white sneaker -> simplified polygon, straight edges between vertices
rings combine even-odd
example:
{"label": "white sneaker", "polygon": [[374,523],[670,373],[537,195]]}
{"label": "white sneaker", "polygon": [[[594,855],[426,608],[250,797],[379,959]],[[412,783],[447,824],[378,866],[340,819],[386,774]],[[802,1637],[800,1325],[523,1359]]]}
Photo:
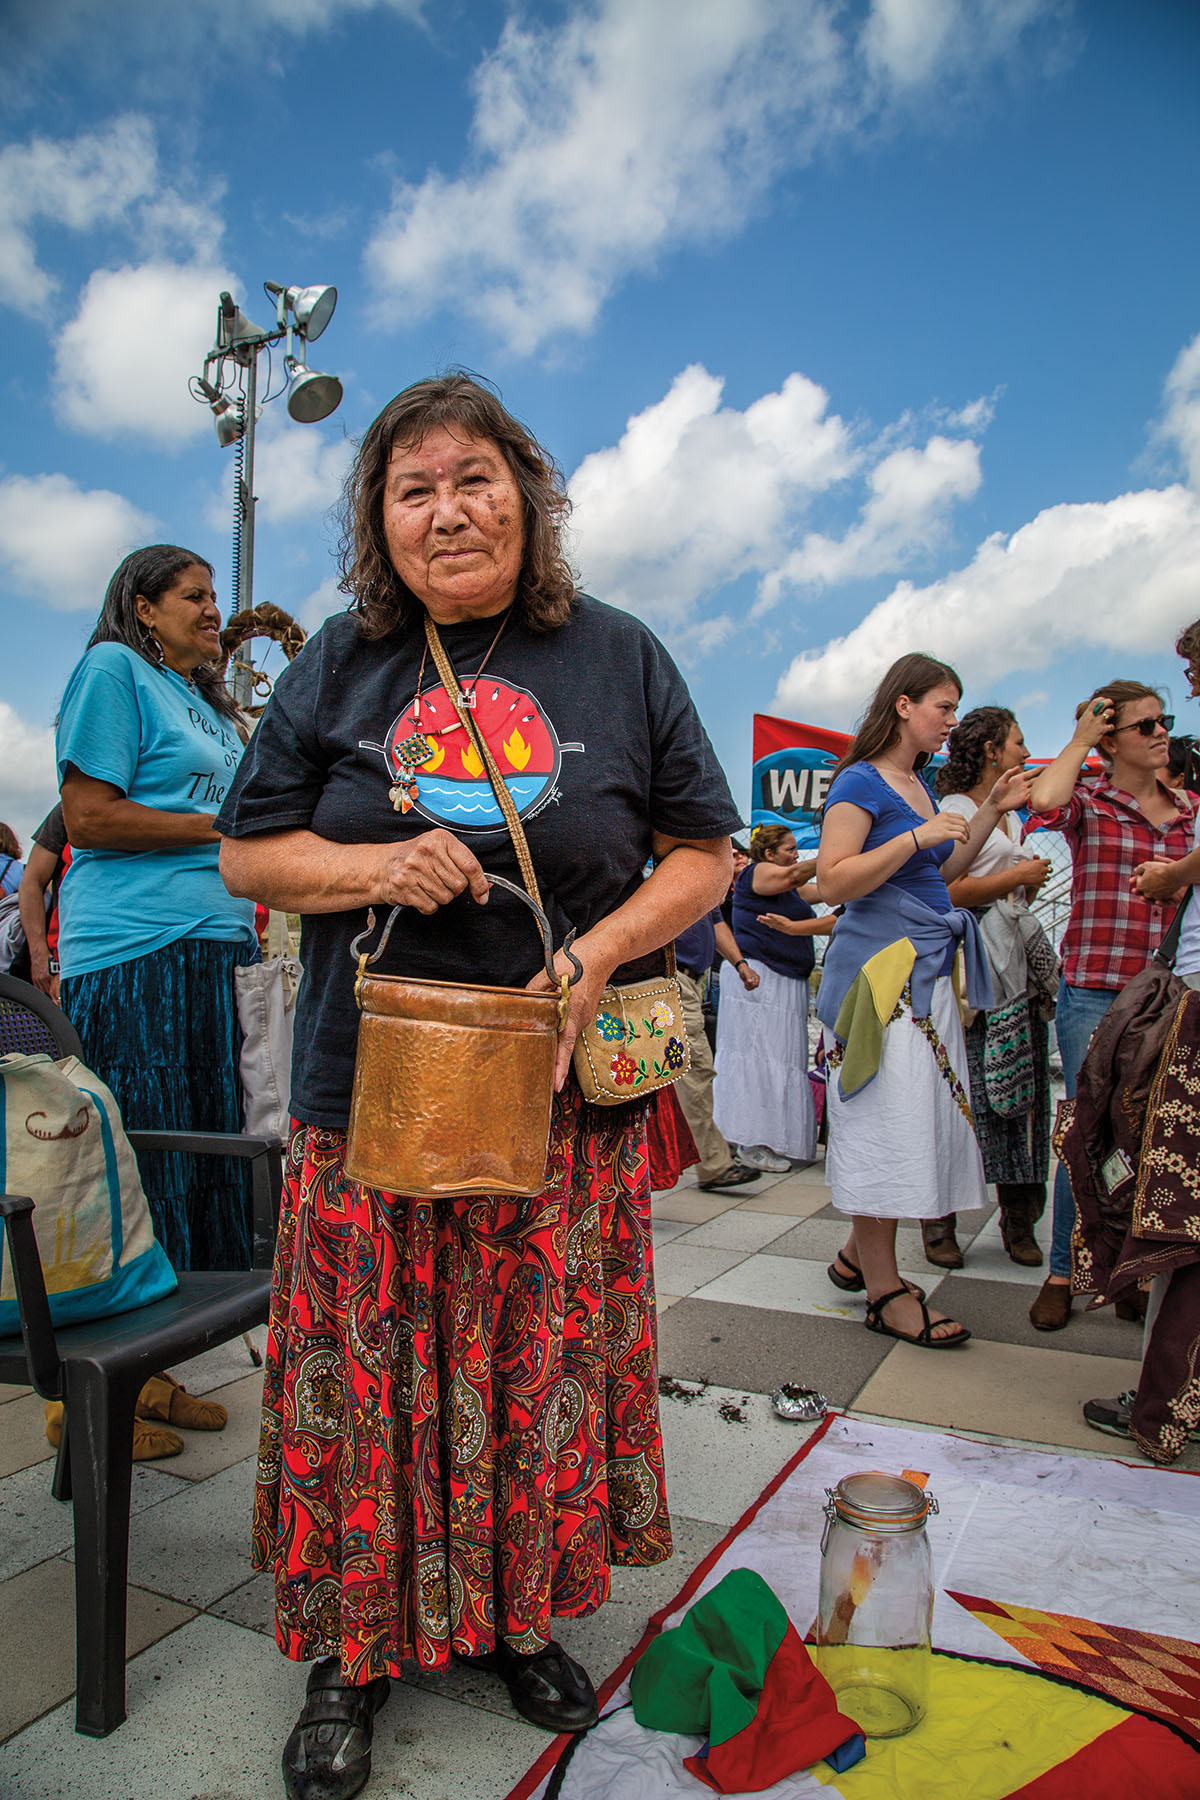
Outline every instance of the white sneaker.
{"label": "white sneaker", "polygon": [[737,1154],[738,1159],[743,1165],[766,1172],[787,1172],[792,1166],[789,1158],[777,1155],[767,1146],[763,1145],[741,1146]]}

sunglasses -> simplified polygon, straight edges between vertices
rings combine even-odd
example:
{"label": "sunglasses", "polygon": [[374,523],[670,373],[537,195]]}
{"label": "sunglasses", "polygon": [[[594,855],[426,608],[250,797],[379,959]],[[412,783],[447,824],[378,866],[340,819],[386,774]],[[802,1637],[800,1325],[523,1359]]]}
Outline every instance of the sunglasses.
{"label": "sunglasses", "polygon": [[1165,713],[1153,718],[1144,718],[1127,725],[1114,728],[1113,735],[1123,731],[1135,730],[1144,737],[1151,738],[1161,726],[1169,735],[1175,726],[1175,715]]}

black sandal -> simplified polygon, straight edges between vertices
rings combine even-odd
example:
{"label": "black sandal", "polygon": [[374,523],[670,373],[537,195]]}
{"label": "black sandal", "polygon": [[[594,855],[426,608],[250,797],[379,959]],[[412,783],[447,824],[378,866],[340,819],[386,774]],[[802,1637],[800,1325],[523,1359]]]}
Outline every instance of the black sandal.
{"label": "black sandal", "polygon": [[914,1334],[901,1331],[889,1326],[883,1319],[882,1314],[887,1305],[898,1298],[907,1296],[915,1298],[907,1287],[900,1287],[874,1301],[868,1301],[865,1320],[867,1329],[919,1347],[938,1349],[956,1347],[966,1342],[971,1336],[970,1330],[960,1325],[955,1332],[939,1338],[932,1335],[935,1327],[923,1298],[918,1299],[924,1322],[921,1332]]}
{"label": "black sandal", "polygon": [[590,1729],[599,1719],[598,1701],[589,1675],[553,1640],[533,1655],[521,1655],[500,1639],[492,1652],[460,1661],[497,1673],[506,1685],[515,1710],[528,1721],[554,1733],[576,1733]]}
{"label": "black sandal", "polygon": [[370,1777],[374,1718],[388,1697],[390,1682],[385,1675],[361,1685],[350,1684],[341,1676],[339,1659],[330,1657],[315,1664],[308,1677],[305,1704],[283,1750],[282,1767],[287,1800],[348,1800],[362,1789]]}
{"label": "black sandal", "polygon": [[[839,1249],[833,1263],[827,1267],[827,1278],[836,1286],[846,1292],[862,1292],[865,1288],[865,1279],[860,1269],[850,1261],[843,1251]],[[906,1291],[921,1302],[926,1298],[926,1291],[916,1283],[905,1283]],[[837,1267],[839,1262],[853,1273],[849,1276],[843,1275]]]}

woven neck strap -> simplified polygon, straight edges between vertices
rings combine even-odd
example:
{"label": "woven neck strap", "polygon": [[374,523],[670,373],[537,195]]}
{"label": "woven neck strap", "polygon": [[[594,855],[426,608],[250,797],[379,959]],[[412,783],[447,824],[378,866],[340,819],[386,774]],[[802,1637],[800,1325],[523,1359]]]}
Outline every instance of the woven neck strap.
{"label": "woven neck strap", "polygon": [[507,825],[525,887],[532,899],[541,907],[541,899],[527,840],[511,795],[481,731],[476,725],[471,709],[464,700],[459,682],[432,618],[426,611],[424,623],[426,640],[442,683],[461,724],[480,757]]}

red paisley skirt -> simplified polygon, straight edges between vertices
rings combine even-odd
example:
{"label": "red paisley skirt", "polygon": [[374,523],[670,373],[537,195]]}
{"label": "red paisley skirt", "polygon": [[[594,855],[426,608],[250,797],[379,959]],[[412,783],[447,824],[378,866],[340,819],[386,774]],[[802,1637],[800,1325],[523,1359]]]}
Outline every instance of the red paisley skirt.
{"label": "red paisley skirt", "polygon": [[671,1555],[659,1417],[647,1154],[643,1126],[585,1103],[571,1082],[554,1107],[545,1190],[537,1196],[406,1197],[354,1184],[343,1174],[344,1132],[300,1126],[290,1141],[275,1266],[254,1525],[253,1566],[274,1571],[278,1646],[296,1661],[337,1654],[354,1682],[399,1672],[406,1658],[427,1670],[492,1649],[498,1636],[525,1654],[549,1641],[551,1615],[588,1615],[608,1597],[611,1565],[654,1565]]}

